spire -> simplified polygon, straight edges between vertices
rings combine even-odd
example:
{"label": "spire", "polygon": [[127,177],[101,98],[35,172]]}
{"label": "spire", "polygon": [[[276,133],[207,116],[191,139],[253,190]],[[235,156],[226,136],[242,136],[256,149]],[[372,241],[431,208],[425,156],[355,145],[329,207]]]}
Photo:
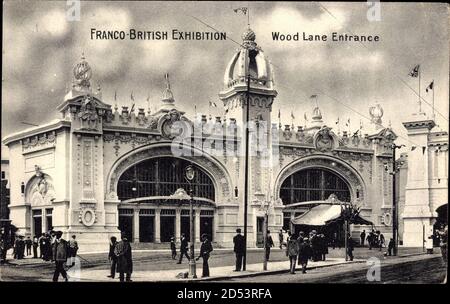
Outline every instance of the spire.
{"label": "spire", "polygon": [[169,74],[167,72],[165,75],[166,85],[166,87],[164,91],[163,92],[162,101],[164,104],[169,103],[173,104],[175,101],[170,86]]}

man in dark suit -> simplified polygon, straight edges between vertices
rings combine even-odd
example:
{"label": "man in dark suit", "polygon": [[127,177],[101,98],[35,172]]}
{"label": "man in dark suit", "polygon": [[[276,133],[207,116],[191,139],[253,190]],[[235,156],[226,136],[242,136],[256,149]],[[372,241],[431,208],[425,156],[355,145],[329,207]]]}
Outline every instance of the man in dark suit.
{"label": "man in dark suit", "polygon": [[204,234],[202,236],[202,243],[201,245],[199,257],[197,257],[197,261],[201,256],[203,260],[202,277],[209,277],[209,266],[208,262],[210,255],[210,254],[213,250],[212,244],[211,243],[208,239],[208,235]]}
{"label": "man in dark suit", "polygon": [[131,275],[133,271],[132,250],[131,246],[129,242],[124,233],[121,233],[121,241],[116,244],[114,251],[115,256],[117,257],[117,271],[119,274],[120,282],[124,282],[126,274],[126,282],[131,282]]}
{"label": "man in dark suit", "polygon": [[66,241],[67,240],[62,239],[62,232],[58,230],[55,234],[56,238],[54,243],[53,244],[53,260],[55,263],[55,271],[53,277],[53,282],[57,282],[60,273],[67,283],[68,279],[66,272],[64,268],[64,264],[66,263],[68,256],[68,245]]}
{"label": "man in dark suit", "polygon": [[236,256],[236,267],[235,271],[241,271],[244,253],[245,250],[244,237],[241,233],[241,229],[238,228],[236,231],[237,235],[233,238],[234,247],[234,251]]}
{"label": "man in dark suit", "polygon": [[265,247],[265,252],[267,261],[269,261],[270,257],[270,250],[274,245],[274,243],[271,235],[269,230],[267,230],[267,233]]}
{"label": "man in dark suit", "polygon": [[109,253],[108,257],[111,264],[110,271],[110,275],[107,276],[111,278],[113,278],[114,280],[115,276],[117,263],[117,257],[114,252],[117,244],[117,238],[113,236],[110,239]]}
{"label": "man in dark suit", "polygon": [[190,258],[188,255],[188,242],[185,236],[185,234],[181,234],[180,254],[180,256],[179,260],[177,264],[181,264],[183,256],[186,256],[187,259],[190,260]]}

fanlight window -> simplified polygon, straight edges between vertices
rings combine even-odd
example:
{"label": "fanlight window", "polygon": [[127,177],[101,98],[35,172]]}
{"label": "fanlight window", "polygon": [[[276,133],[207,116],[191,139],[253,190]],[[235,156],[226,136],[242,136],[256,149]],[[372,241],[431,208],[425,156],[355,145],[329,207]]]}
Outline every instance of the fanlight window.
{"label": "fanlight window", "polygon": [[288,177],[282,184],[280,192],[280,197],[284,204],[288,204],[319,200],[326,200],[331,194],[335,194],[340,201],[350,202],[350,193],[349,188],[345,181],[335,173],[325,169],[305,169],[297,172]]}
{"label": "fanlight window", "polygon": [[[179,188],[184,188],[187,192],[190,186],[185,177],[185,168],[192,163],[184,160],[171,157],[163,157],[143,161],[127,169],[121,176],[118,183],[118,196],[120,200],[125,200],[133,198],[159,196],[170,196]],[[200,168],[194,165],[195,173],[195,177],[191,183],[194,191],[194,196],[214,200],[215,198],[215,192],[214,185],[210,177]]]}

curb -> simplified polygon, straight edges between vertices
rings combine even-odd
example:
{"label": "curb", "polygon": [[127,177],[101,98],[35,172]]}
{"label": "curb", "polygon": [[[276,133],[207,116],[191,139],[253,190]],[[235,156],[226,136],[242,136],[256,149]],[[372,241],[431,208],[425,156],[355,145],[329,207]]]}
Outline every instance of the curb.
{"label": "curb", "polygon": [[[250,273],[246,273],[241,275],[231,276],[223,276],[203,278],[191,279],[181,279],[180,282],[191,282],[210,281],[214,281],[218,280],[219,281],[227,279],[253,277],[263,275],[272,275],[285,273],[289,273],[291,271],[288,269],[284,269],[280,270],[272,270]],[[330,265],[320,265],[308,267],[305,269],[309,270],[328,267],[340,265],[345,264],[362,263],[366,261],[361,260],[359,261],[353,261],[341,262]],[[301,268],[295,268],[296,272],[297,270],[301,271]]]}

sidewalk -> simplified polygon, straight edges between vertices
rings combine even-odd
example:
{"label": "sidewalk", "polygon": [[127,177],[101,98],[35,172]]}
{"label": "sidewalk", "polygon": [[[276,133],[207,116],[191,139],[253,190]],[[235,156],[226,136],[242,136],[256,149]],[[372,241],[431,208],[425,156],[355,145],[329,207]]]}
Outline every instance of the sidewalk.
{"label": "sidewalk", "polygon": [[[282,261],[278,262],[268,262],[268,271],[262,271],[263,264],[261,263],[247,265],[247,271],[234,272],[234,266],[210,267],[210,271],[211,277],[205,278],[201,278],[202,268],[202,264],[197,262],[197,279],[181,279],[176,277],[179,273],[188,271],[188,264],[186,263],[186,270],[170,270],[148,271],[133,271],[132,278],[133,282],[162,282],[173,281],[178,282],[218,280],[239,277],[250,277],[260,275],[283,273],[289,272],[290,261]],[[83,270],[79,273],[74,273],[70,281],[93,282],[119,282],[119,278],[111,279],[107,277],[109,271],[101,270]],[[343,264],[358,263],[366,262],[364,260],[344,261],[346,259],[338,258],[333,258],[326,261],[310,262],[306,270]],[[298,266],[297,273],[301,275],[301,266]]]}

